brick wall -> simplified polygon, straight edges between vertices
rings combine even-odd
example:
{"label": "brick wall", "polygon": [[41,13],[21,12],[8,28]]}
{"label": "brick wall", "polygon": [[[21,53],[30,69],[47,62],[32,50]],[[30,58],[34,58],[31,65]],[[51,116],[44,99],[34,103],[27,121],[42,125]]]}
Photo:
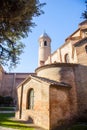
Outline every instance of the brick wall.
{"label": "brick wall", "polygon": [[78,113],[79,116],[83,116],[87,117],[87,113],[86,115],[87,111],[87,53],[85,49],[85,47],[87,44],[86,40],[82,42],[77,44],[76,47],[76,51],[78,59],[78,64],[79,62],[78,68],[75,68],[75,72],[76,84],[77,94],[77,98],[78,100],[77,99],[78,103],[78,111],[79,115]]}
{"label": "brick wall", "polygon": [[[49,128],[50,124],[49,126],[49,88],[48,84],[43,84],[43,82],[38,82],[32,79],[30,81],[23,85],[23,86],[22,100],[22,104],[20,98],[21,98],[20,96],[21,94],[21,90],[22,86],[21,85],[18,89],[18,104],[20,104],[21,103],[21,109],[20,107],[16,114],[16,118],[20,117],[19,115],[21,110],[21,119],[31,122],[37,125],[45,128]],[[27,104],[27,95],[28,91],[32,88],[34,89],[34,108],[32,109],[28,109],[26,108]]]}
{"label": "brick wall", "polygon": [[5,73],[4,71],[2,72],[1,70],[0,75],[0,89],[1,87],[0,91],[0,95],[3,96],[10,96],[14,98],[14,102],[16,103],[17,99],[17,90],[16,89],[19,84],[30,74],[28,73]]}
{"label": "brick wall", "polygon": [[[51,113],[50,111],[51,119],[50,121],[51,127],[58,125],[58,122],[65,119],[71,120],[72,119],[76,116],[77,116],[78,107],[77,100],[77,96],[76,81],[74,73],[75,73],[75,68],[78,68],[78,65],[76,64],[69,64],[63,63],[59,63],[57,64],[53,64],[44,66],[37,69],[36,68],[37,75],[43,77],[53,80],[60,82],[66,83],[70,85],[72,87],[69,89],[64,88],[62,89],[61,87],[56,89],[54,85],[54,87],[50,89],[50,101]],[[65,111],[65,115],[63,114]],[[59,107],[62,106],[61,108]]]}
{"label": "brick wall", "polygon": [[65,122],[63,121],[69,120],[71,115],[71,109],[70,106],[71,108],[70,104],[69,95],[68,97],[70,89],[69,88],[65,88],[61,86],[62,87],[56,87],[54,86],[50,88],[50,125],[51,129],[56,127],[59,126]]}

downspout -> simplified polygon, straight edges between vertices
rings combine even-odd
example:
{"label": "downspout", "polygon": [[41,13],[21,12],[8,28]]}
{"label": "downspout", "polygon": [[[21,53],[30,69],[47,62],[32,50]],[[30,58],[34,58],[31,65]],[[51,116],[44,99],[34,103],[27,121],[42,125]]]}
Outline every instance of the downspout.
{"label": "downspout", "polygon": [[23,94],[23,85],[22,83],[21,92],[20,102],[19,115],[19,119],[21,119],[22,115],[22,106]]}

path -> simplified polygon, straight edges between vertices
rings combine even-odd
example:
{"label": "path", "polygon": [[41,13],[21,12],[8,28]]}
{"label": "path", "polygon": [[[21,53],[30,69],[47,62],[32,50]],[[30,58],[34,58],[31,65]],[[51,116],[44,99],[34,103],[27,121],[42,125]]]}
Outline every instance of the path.
{"label": "path", "polygon": [[0,130],[16,130],[18,129],[9,128],[1,127],[0,125]]}
{"label": "path", "polygon": [[[11,128],[1,127],[0,125],[0,130],[18,130],[16,129]],[[34,128],[34,130],[43,130],[45,129],[39,128]]]}

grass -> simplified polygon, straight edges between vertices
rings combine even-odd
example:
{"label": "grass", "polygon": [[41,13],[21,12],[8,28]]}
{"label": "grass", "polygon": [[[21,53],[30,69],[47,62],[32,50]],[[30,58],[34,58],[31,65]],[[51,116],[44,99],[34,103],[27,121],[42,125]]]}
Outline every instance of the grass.
{"label": "grass", "polygon": [[33,130],[35,129],[26,125],[28,124],[19,123],[21,122],[15,121],[11,118],[14,117],[14,113],[0,113],[0,126],[7,127],[8,128],[12,128],[20,130]]}
{"label": "grass", "polygon": [[14,111],[14,108],[12,107],[0,107],[0,111]]}
{"label": "grass", "polygon": [[[15,113],[0,113],[0,126],[6,127],[9,128],[13,128],[19,130],[35,130],[35,129],[31,127],[26,124],[16,121],[15,121],[12,119],[15,115]],[[74,125],[71,127],[67,129],[63,129],[66,130],[87,130],[87,125],[85,124],[79,124],[81,123]]]}

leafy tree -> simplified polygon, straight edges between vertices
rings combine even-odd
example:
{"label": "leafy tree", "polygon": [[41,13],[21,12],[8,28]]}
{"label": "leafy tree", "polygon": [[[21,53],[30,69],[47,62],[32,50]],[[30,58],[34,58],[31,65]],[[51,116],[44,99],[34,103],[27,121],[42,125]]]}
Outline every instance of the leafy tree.
{"label": "leafy tree", "polygon": [[36,16],[38,16],[44,12],[41,9],[44,4],[45,6],[45,3],[40,3],[39,0],[0,0],[0,64],[3,65],[13,66],[17,64],[18,63],[20,54],[23,52],[24,44],[20,42],[20,39],[28,36],[28,32],[32,31],[30,30],[32,29],[30,28],[35,26],[35,23],[32,22],[32,18]]}
{"label": "leafy tree", "polygon": [[82,17],[83,19],[87,19],[87,0],[85,2],[86,6],[86,10],[82,13]]}

